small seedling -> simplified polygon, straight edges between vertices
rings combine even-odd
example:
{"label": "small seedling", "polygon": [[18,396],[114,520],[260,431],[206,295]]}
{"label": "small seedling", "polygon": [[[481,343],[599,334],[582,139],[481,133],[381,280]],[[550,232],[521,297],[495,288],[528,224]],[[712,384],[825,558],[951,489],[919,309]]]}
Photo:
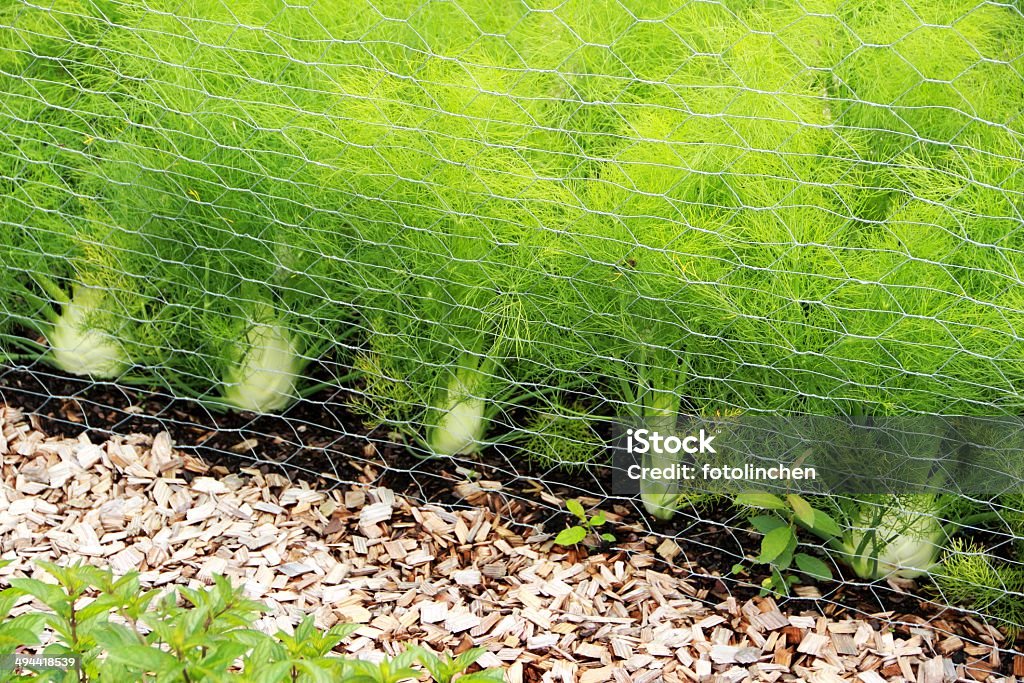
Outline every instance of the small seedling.
{"label": "small seedling", "polygon": [[563,530],[557,535],[554,542],[559,545],[567,547],[576,545],[592,535],[604,542],[613,542],[617,539],[613,534],[606,532],[602,533],[597,530],[607,522],[604,512],[600,511],[589,517],[579,500],[571,499],[566,502],[566,508],[577,518],[578,523]]}

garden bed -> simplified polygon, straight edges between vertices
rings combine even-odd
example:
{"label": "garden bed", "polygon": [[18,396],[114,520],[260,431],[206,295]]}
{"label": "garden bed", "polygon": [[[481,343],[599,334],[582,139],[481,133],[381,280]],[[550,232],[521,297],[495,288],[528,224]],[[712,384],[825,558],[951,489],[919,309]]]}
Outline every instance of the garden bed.
{"label": "garden bed", "polygon": [[4,579],[37,573],[32,562],[81,559],[122,572],[140,570],[143,586],[201,585],[224,573],[272,610],[258,624],[265,630],[291,629],[304,614],[313,614],[322,628],[346,621],[365,625],[340,646],[345,653],[372,659],[394,654],[408,642],[459,652],[477,644],[487,649],[480,665],[505,667],[507,681],[608,681],[745,680],[897,680],[938,681],[1024,674],[1024,658],[993,628],[952,612],[922,616],[889,611],[868,615],[845,608],[835,599],[777,604],[773,599],[744,596],[685,558],[691,554],[686,538],[657,537],[613,512],[607,512],[619,541],[606,548],[561,548],[552,542],[556,524],[521,524],[531,513],[529,502],[504,493],[502,483],[467,479],[451,483],[452,494],[470,505],[462,509],[414,502],[381,485],[375,474],[364,476],[366,483],[328,489],[247,466],[230,470],[176,449],[168,433],[90,440],[89,436],[51,437],[35,428],[39,418],[7,405],[0,414],[4,490],[0,505],[4,557],[15,561],[0,571]]}
{"label": "garden bed", "polygon": [[[187,659],[302,681],[298,662],[335,649],[355,657],[401,656],[431,669],[427,648],[467,653],[513,680],[915,680],[925,682],[1024,675],[1024,14],[1020,3],[945,0],[492,3],[492,0],[326,3],[147,0],[8,1],[0,8],[0,651],[32,646],[45,619],[25,610],[51,607],[72,632],[45,623],[87,662],[80,679],[134,680],[180,668],[184,681],[221,680]],[[808,487],[763,485],[759,476],[733,490],[725,473],[685,489],[662,474],[690,460],[632,446],[639,431],[755,459],[791,455],[830,474]],[[225,647],[186,587],[209,585],[223,603],[236,599],[227,580],[270,609],[258,626],[285,641],[319,641],[313,653],[283,652],[248,628]],[[137,601],[131,573],[99,641],[78,636],[75,604],[87,585],[102,609],[111,576],[85,566],[65,571],[46,562],[79,559],[121,573],[139,570],[144,587],[179,587],[158,609]],[[635,496],[612,486],[609,453],[641,454]],[[773,424],[768,445],[745,430],[763,416],[814,427],[795,440]],[[177,614],[189,644],[160,630]],[[23,576],[57,580],[69,598]],[[141,664],[116,646],[139,640]],[[818,432],[819,418],[852,427]]]}

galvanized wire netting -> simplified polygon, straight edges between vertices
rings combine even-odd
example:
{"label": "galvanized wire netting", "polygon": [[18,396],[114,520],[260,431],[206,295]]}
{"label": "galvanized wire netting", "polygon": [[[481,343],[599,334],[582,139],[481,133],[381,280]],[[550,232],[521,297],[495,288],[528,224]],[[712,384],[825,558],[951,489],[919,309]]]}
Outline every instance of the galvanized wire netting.
{"label": "galvanized wire netting", "polygon": [[[644,0],[333,2],[141,0],[19,0],[0,7],[0,340],[8,395],[45,405],[82,395],[82,418],[127,427],[152,397],[160,424],[273,442],[279,466],[316,472],[365,459],[427,478],[438,475],[416,457],[432,456],[506,483],[533,477],[611,499],[608,446],[617,423],[678,427],[678,415],[959,416],[1020,418],[1024,380],[1024,16],[1020,3],[947,0]],[[747,528],[769,536],[779,523],[798,530],[804,554],[859,583],[918,575],[924,593],[1011,628],[1024,626],[1024,499],[1019,495],[907,494],[881,476],[894,495],[809,496],[812,513],[790,499],[733,507],[727,497],[648,491],[638,512],[680,509],[674,527],[650,523],[653,534],[679,537],[695,565],[703,565],[697,525],[711,525],[737,539],[733,550],[707,543],[752,568]],[[819,565],[779,566],[791,547],[762,563],[785,576],[822,573]],[[987,452],[1014,461],[1022,452],[1019,438]],[[352,452],[360,440],[386,455]],[[824,581],[818,588],[828,601],[839,588]]]}

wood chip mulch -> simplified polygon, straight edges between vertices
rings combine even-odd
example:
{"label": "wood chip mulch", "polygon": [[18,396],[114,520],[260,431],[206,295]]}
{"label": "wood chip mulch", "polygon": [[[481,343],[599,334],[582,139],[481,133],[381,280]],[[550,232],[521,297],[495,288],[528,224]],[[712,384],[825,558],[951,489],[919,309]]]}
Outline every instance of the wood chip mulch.
{"label": "wood chip mulch", "polygon": [[116,437],[96,445],[85,434],[76,439],[46,437],[17,409],[0,404],[0,555],[15,561],[0,570],[0,586],[11,576],[39,576],[32,560],[66,561],[81,558],[119,573],[139,569],[145,586],[201,585],[224,573],[273,610],[260,623],[260,628],[290,630],[302,614],[313,613],[322,628],[345,620],[365,625],[342,644],[344,653],[372,659],[395,654],[409,641],[456,653],[477,645],[488,649],[480,664],[505,667],[507,682],[595,683],[626,682],[856,681],[860,683],[1016,680],[998,673],[1009,668],[1024,679],[1024,655],[1009,663],[995,645],[1003,639],[993,628],[985,645],[938,633],[926,624],[899,631],[878,627],[878,620],[832,619],[812,614],[784,614],[772,599],[727,600],[713,607],[684,575],[657,571],[658,561],[679,552],[662,544],[602,552],[564,551],[542,533],[525,537],[486,503],[497,483],[467,481],[458,485],[460,495],[479,506],[464,511],[411,503],[387,489],[373,486],[324,491],[249,467],[233,472],[176,452],[168,435]]}

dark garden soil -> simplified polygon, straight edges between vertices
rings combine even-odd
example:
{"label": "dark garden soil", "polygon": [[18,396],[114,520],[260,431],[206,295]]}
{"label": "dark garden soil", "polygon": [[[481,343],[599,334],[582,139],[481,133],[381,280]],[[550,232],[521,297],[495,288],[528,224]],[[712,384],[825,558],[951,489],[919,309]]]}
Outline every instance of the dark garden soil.
{"label": "dark garden soil", "polygon": [[[727,576],[734,564],[757,555],[759,537],[742,529],[748,527],[735,510],[722,503],[679,515],[669,524],[654,525],[630,499],[612,498],[609,469],[570,472],[539,467],[513,453],[488,452],[476,460],[421,459],[400,443],[399,435],[363,428],[362,419],[347,408],[346,395],[333,389],[299,402],[279,417],[214,412],[196,403],[145,390],[65,376],[44,368],[0,369],[0,402],[19,407],[30,416],[34,427],[52,435],[75,437],[85,433],[95,442],[114,434],[169,432],[178,450],[201,457],[214,475],[224,475],[244,465],[302,480],[322,488],[365,482],[387,487],[411,499],[464,508],[469,504],[459,496],[457,484],[473,477],[495,485],[490,504],[511,523],[554,533],[567,525],[563,501],[572,497],[605,510],[620,544],[646,543],[657,557],[658,546],[668,538],[678,542],[682,554],[669,558],[674,566],[689,566],[694,580],[707,589],[708,601],[719,602],[731,596],[743,601],[758,594],[757,584],[766,576],[746,562],[746,571],[734,577]],[[879,627],[895,624],[898,631],[926,621],[944,630],[977,640],[984,627],[973,618],[921,598],[928,590],[917,588],[917,597],[894,585],[865,584],[850,575],[849,580],[796,588],[797,594],[779,602],[784,612],[817,612],[830,617],[851,614],[869,618]],[[1024,640],[1002,642],[1006,650],[1021,651]]]}

